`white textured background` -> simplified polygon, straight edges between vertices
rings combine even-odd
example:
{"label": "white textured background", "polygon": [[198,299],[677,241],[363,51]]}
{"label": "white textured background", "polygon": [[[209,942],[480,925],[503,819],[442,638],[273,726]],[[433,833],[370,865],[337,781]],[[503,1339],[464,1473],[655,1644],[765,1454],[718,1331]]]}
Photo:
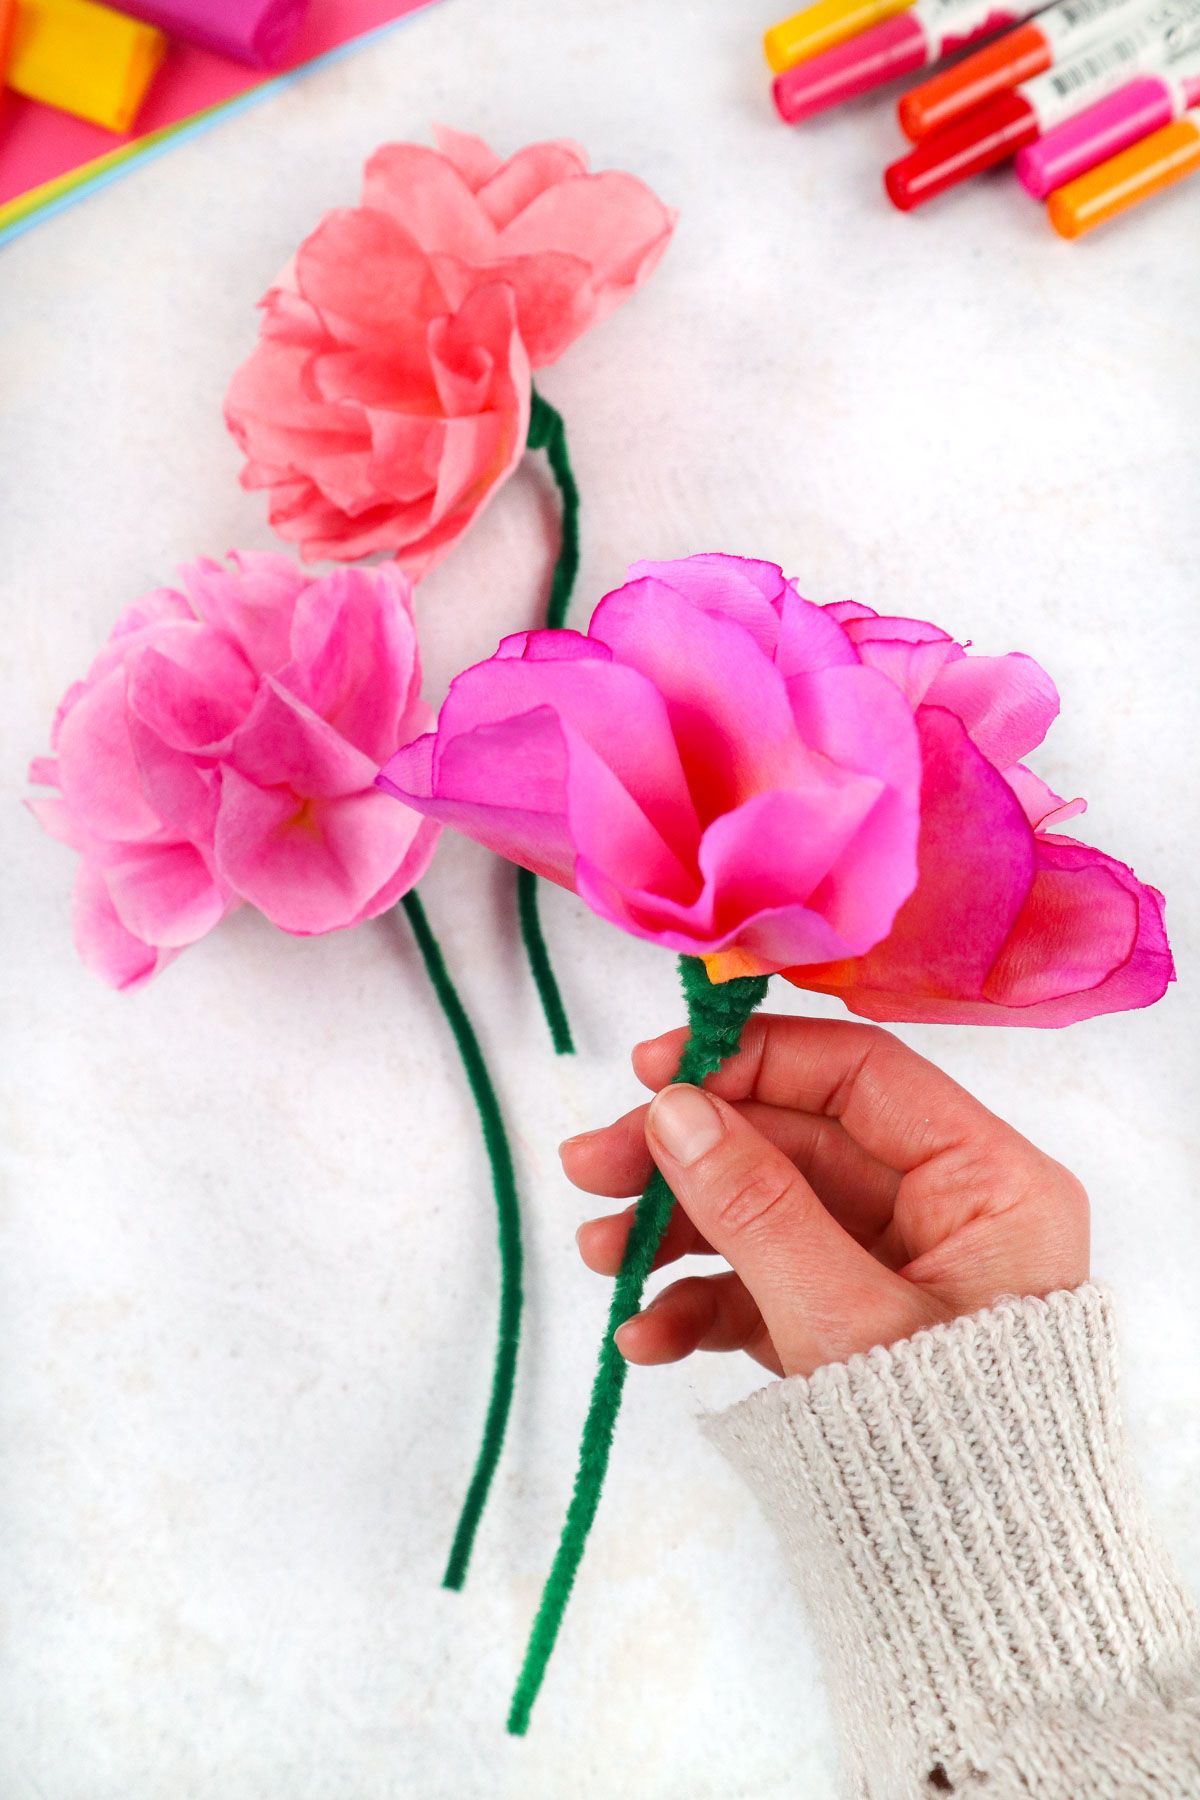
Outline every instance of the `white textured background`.
{"label": "white textured background", "polygon": [[[447,1538],[477,1441],[492,1352],[496,1265],[485,1165],[455,1059],[402,925],[379,923],[327,941],[292,941],[243,912],[139,996],[113,997],[75,963],[68,939],[69,858],[19,811],[24,765],[119,609],[191,553],[270,544],[260,497],[240,494],[219,408],[226,378],[254,339],[253,301],[324,207],[350,200],[366,153],[441,118],[511,149],[536,136],[575,135],[598,162],[634,169],[682,211],[676,244],[643,294],[542,378],[567,418],[584,497],[581,614],[635,559],[721,547],[780,559],[816,599],[847,596],[930,617],[989,651],[1026,648],[1060,681],[1065,709],[1037,766],[1062,791],[1092,796],[1084,829],[1166,888],[1182,982],[1157,1009],[1056,1033],[913,1030],[905,1034],[1088,1180],[1096,1206],[1096,1271],[1120,1289],[1130,1413],[1155,1512],[1200,1587],[1200,1235],[1194,1186],[1200,1058],[1190,1009],[1199,924],[1195,895],[1200,419],[1197,185],[1076,247],[1062,244],[1013,182],[987,182],[907,220],[886,209],[877,176],[897,142],[883,103],[788,134],[771,116],[755,37],[773,8],[713,0],[452,0],[370,48],[181,148],[0,252],[3,884],[4,1182],[0,1229],[0,1797],[37,1800],[828,1800],[833,1748],[813,1656],[767,1531],[693,1424],[697,1409],[748,1390],[751,1368],[708,1361],[633,1377],[602,1520],[528,1741],[502,1735],[508,1690],[560,1518],[606,1296],[571,1242],[584,1203],[559,1177],[555,1143],[633,1102],[628,1045],[680,1018],[670,957],[619,937],[558,892],[544,910],[583,1054],[554,1062],[514,943],[510,873],[448,838],[423,889],[500,1075],[528,1213],[529,1306],[512,1436],[466,1595],[438,1591]],[[538,466],[520,473],[419,597],[430,695],[543,604],[555,512]]]}

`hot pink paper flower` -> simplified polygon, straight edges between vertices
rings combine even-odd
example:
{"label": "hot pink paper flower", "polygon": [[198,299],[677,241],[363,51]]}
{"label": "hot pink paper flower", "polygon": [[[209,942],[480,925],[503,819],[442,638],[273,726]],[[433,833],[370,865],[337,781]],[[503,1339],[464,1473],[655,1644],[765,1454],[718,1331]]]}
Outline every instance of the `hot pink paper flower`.
{"label": "hot pink paper flower", "polygon": [[[1050,830],[1083,806],[1064,803],[1022,764],[1059,710],[1054,684],[1028,656],[972,657],[939,628],[919,621],[881,618],[861,605],[816,606],[802,599],[776,566],[717,555],[633,567],[630,583],[601,602],[587,632],[522,633],[454,682],[434,733],[398,750],[380,779],[396,797],[578,892],[601,916],[674,949],[706,956],[712,980],[783,970],[799,985],[840,993],[850,1007],[871,1017],[1055,1024],[1157,1000],[1172,975],[1159,897],[1117,862]],[[863,946],[847,956],[813,955],[812,945],[836,940]]]}
{"label": "hot pink paper flower", "polygon": [[65,695],[51,732],[55,756],[34,762],[30,780],[58,791],[29,803],[43,826],[81,854],[74,901],[76,943],[85,962],[116,988],[139,986],[246,900],[288,932],[307,935],[348,926],[383,912],[420,878],[435,848],[437,825],[389,802],[373,785],[379,762],[397,741],[427,728],[433,713],[419,700],[420,666],[408,579],[392,565],[312,579],[282,555],[243,554],[224,564],[202,558],[182,570],[182,589],[157,589],[125,612],[87,676]]}
{"label": "hot pink paper flower", "polygon": [[772,566],[729,557],[703,557],[671,564],[635,566],[630,583],[602,600],[587,631],[527,632],[505,639],[496,656],[456,678],[433,734],[398,751],[380,779],[396,797],[579,893],[597,912],[635,934],[694,955],[735,948],[765,969],[829,957],[822,945],[871,946],[885,936],[915,881],[921,761],[912,707],[887,674],[862,665],[840,625],[800,599]]}
{"label": "hot pink paper flower", "polygon": [[1024,657],[969,657],[947,635],[917,621],[879,617],[865,607],[846,605],[825,609],[838,617],[865,664],[890,671],[916,706],[923,765],[918,884],[886,938],[866,955],[826,968],[790,968],[786,977],[799,986],[838,995],[851,1010],[874,1020],[1060,1026],[1101,1014],[1147,1006],[1161,997],[1175,973],[1163,923],[1164,899],[1122,863],[1053,829],[1085,808],[1079,799],[1066,804],[1022,764],[1058,713],[1058,693],[1038,665]]}
{"label": "hot pink paper flower", "polygon": [[650,274],[669,238],[674,218],[638,180],[613,171],[590,176],[584,154],[570,143],[533,144],[504,164],[478,139],[443,131],[440,151],[414,145],[386,145],[367,164],[361,206],[328,213],[263,300],[260,344],[234,376],[226,400],[226,421],[246,456],[242,485],[268,489],[271,524],[308,558],[354,559],[375,551],[390,551],[417,577],[448,550],[514,468],[525,446],[531,405],[530,368],[555,359],[585,328],[606,316]]}

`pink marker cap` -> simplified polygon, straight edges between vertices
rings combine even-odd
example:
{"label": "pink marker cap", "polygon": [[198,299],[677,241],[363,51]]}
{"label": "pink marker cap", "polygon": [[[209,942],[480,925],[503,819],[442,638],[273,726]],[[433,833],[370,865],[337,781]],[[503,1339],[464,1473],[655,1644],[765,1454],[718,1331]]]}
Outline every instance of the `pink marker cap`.
{"label": "pink marker cap", "polygon": [[783,72],[773,83],[775,106],[786,123],[797,123],[824,110],[864,94],[890,80],[926,67],[929,55],[925,31],[906,13],[901,13]]}
{"label": "pink marker cap", "polygon": [[1040,201],[1057,189],[1173,120],[1175,111],[1169,87],[1160,76],[1147,75],[1139,77],[1054,128],[1018,153],[1015,166],[1018,177],[1026,191]]}

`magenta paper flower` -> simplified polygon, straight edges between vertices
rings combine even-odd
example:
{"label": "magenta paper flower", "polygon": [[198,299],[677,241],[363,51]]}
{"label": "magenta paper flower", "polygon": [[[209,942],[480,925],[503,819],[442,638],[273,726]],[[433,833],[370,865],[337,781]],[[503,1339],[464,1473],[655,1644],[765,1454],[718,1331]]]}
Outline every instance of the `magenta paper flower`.
{"label": "magenta paper flower", "polygon": [[[1075,813],[1022,764],[1059,709],[1054,684],[1028,656],[974,657],[929,623],[880,618],[861,605],[813,606],[770,564],[713,554],[672,563],[634,565],[629,583],[600,602],[587,633],[541,632],[507,638],[495,657],[456,678],[433,733],[399,749],[380,779],[396,797],[579,893],[601,916],[673,949],[706,956],[711,980],[784,970],[797,984],[835,992],[868,1017],[1057,1024],[1158,999],[1172,975],[1159,896],[1112,859],[1047,829]],[[861,948],[831,957],[816,946],[836,941]]]}
{"label": "magenta paper flower", "polygon": [[51,732],[55,756],[34,762],[30,780],[58,791],[29,803],[43,826],[81,855],[75,891],[75,940],[85,962],[117,989],[140,985],[245,900],[286,931],[306,936],[348,926],[383,912],[417,881],[431,858],[439,828],[415,812],[393,806],[374,786],[379,761],[397,742],[428,727],[433,713],[420,699],[420,665],[408,580],[394,565],[311,578],[284,556],[244,553],[226,565],[203,558],[182,569],[182,589],[156,589],[125,612],[85,678],[67,691]]}
{"label": "magenta paper flower", "polygon": [[530,368],[555,359],[583,330],[608,314],[648,276],[668,242],[674,219],[641,182],[615,171],[590,176],[583,153],[566,142],[532,145],[504,164],[478,139],[442,132],[440,152],[416,145],[386,145],[367,164],[361,206],[328,213],[263,300],[260,343],[232,379],[226,400],[226,421],[246,457],[242,485],[268,489],[271,524],[307,558],[354,559],[379,550],[392,553],[417,577],[444,555],[511,472],[525,448],[531,405]]}
{"label": "magenta paper flower", "polygon": [[888,674],[861,664],[839,624],[799,598],[772,566],[729,557],[702,557],[679,563],[635,565],[630,583],[600,601],[588,630],[522,633],[504,640],[496,656],[457,677],[434,733],[399,750],[380,779],[395,796],[581,895],[596,911],[633,933],[692,956],[736,948],[764,969],[831,957],[826,945],[870,947],[886,934],[915,881],[921,759],[912,708]]}
{"label": "magenta paper flower", "polygon": [[1104,1013],[1142,1007],[1159,999],[1174,976],[1161,893],[1139,881],[1127,865],[1052,829],[1085,809],[1083,800],[1065,803],[1022,764],[1058,714],[1058,692],[1038,666],[1025,657],[970,657],[944,633],[916,621],[878,616],[865,606],[845,605],[825,609],[840,620],[863,663],[891,672],[915,705],[923,763],[918,883],[886,938],[864,956],[823,968],[791,968],[784,973],[797,986],[837,994],[852,1011],[875,1020],[1061,1026]]}

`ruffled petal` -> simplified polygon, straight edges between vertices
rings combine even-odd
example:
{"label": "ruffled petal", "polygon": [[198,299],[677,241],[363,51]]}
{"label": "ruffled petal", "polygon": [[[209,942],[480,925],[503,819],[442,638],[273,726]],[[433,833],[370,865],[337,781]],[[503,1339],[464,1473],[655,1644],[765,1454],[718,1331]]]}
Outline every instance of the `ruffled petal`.
{"label": "ruffled petal", "polygon": [[1029,893],[1035,866],[1034,837],[1010,787],[971,743],[961,722],[947,711],[926,707],[917,716],[923,767],[917,887],[899,911],[889,936],[864,956],[834,967],[789,969],[786,976],[797,985],[840,994],[850,1009],[872,1018],[899,1020],[935,1017],[943,1001],[978,1000]]}
{"label": "ruffled petal", "polygon": [[289,660],[290,628],[295,605],[309,578],[291,557],[269,552],[232,552],[226,563],[207,557],[196,558],[180,572],[196,615],[238,645],[252,668],[261,673],[275,672]]}
{"label": "ruffled petal", "polygon": [[588,157],[579,145],[569,140],[536,142],[521,149],[492,173],[476,190],[479,202],[494,225],[501,230],[507,227],[540,196],[573,178],[588,175]]}
{"label": "ruffled petal", "polygon": [[83,859],[77,871],[73,903],[74,937],[77,950],[83,963],[113,988],[126,991],[143,985],[171,961],[178,952],[146,944],[129,932],[118,918],[100,870]]}
{"label": "ruffled petal", "polygon": [[1016,764],[1004,771],[1005,778],[1020,802],[1028,820],[1035,831],[1051,829],[1085,812],[1087,804],[1081,797],[1066,801],[1023,764]]}
{"label": "ruffled petal", "polygon": [[641,672],[661,692],[699,819],[704,824],[757,793],[788,788],[795,766],[804,759],[784,681],[750,634],[735,622],[701,610],[654,578],[633,582],[602,599],[593,615],[588,635],[609,647],[617,660]]}
{"label": "ruffled petal", "polygon": [[502,160],[480,137],[436,123],[431,130],[438,150],[458,172],[474,193],[502,167]]}
{"label": "ruffled petal", "polygon": [[409,351],[403,324],[411,318],[426,319],[445,310],[445,301],[428,256],[417,240],[387,213],[369,208],[331,210],[296,253],[296,279],[302,295],[317,311],[327,332],[340,346],[389,351],[401,367]]}
{"label": "ruffled petal", "polygon": [[195,848],[184,843],[131,848],[105,862],[104,879],[115,914],[129,935],[154,947],[176,949],[192,944],[219,923],[228,909],[230,899],[214,881],[204,859]]}
{"label": "ruffled petal", "polygon": [[[284,931],[307,936],[347,927],[363,917],[411,853],[423,821],[374,789],[338,797],[302,799],[282,787],[263,788],[232,769],[224,770],[215,837],[216,864],[223,881]],[[427,833],[421,843],[432,853]]]}
{"label": "ruffled petal", "polygon": [[[497,229],[473,189],[482,183],[469,180],[446,152],[412,144],[400,143],[381,146],[365,164],[362,206],[386,215],[429,254],[447,251],[482,262],[497,254]],[[487,151],[481,140],[455,136],[461,156],[477,174],[484,166],[480,151]]]}
{"label": "ruffled petal", "polygon": [[995,767],[1004,769],[1019,762],[1041,743],[1059,710],[1059,696],[1051,679],[1031,657],[1018,653],[997,657],[966,656],[946,663],[929,687],[926,697],[928,704],[945,708],[960,717],[974,743]]}
{"label": "ruffled petal", "polygon": [[117,665],[99,681],[81,691],[63,721],[58,735],[59,779],[65,801],[76,818],[94,837],[136,843],[154,837],[161,823],[144,796],[130,736],[126,702],[126,671]]}
{"label": "ruffled petal", "polygon": [[[606,646],[566,631],[519,634],[507,639],[500,655],[463,673],[453,682],[440,716],[438,740],[446,746],[475,731],[548,706],[577,741],[603,759],[619,784],[679,860],[695,869],[698,821],[663,697],[643,673],[614,661]],[[557,780],[562,750],[557,739],[542,738]],[[596,818],[596,831],[602,835],[606,827],[602,812]]]}
{"label": "ruffled petal", "polygon": [[131,716],[169,748],[195,755],[216,756],[244,718],[255,700],[257,678],[237,645],[229,638],[199,622],[166,626],[130,660],[127,672],[127,703]]}
{"label": "ruffled petal", "polygon": [[280,685],[293,693],[377,766],[399,743],[430,728],[433,710],[419,703],[420,661],[411,609],[412,583],[394,564],[367,571],[343,569],[305,587],[292,623],[292,662],[280,674]]}
{"label": "ruffled petal", "polygon": [[377,782],[387,793],[439,821],[452,826],[498,854],[564,886],[573,886],[576,852],[568,824],[567,791],[567,745],[562,727],[552,708],[542,708],[445,738],[440,730],[401,747],[382,769]]}
{"label": "ruffled petal", "polygon": [[265,679],[251,713],[231,739],[222,768],[232,767],[248,780],[266,788],[285,789],[289,804],[299,805],[299,798],[335,798],[371,789],[376,771],[376,764],[274,678]]}
{"label": "ruffled petal", "polygon": [[1105,1013],[1145,1007],[1159,999],[1176,976],[1163,922],[1163,899],[1156,890],[1140,883],[1130,868],[1094,849],[1063,837],[1040,837],[1037,842],[1037,871],[1026,904],[985,986],[985,997],[1007,1023],[1058,1027]]}

